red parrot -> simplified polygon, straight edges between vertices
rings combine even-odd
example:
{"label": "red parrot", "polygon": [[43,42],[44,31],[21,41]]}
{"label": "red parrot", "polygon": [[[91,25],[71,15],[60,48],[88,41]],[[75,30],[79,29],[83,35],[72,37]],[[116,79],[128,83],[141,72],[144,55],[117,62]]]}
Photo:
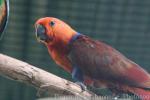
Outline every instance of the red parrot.
{"label": "red parrot", "polygon": [[[122,54],[118,51],[110,46],[100,41],[94,40],[89,37],[79,33],[70,27],[69,25],[62,21],[56,18],[50,17],[46,17],[40,19],[36,21],[35,26],[36,32],[36,36],[39,41],[45,44],[48,49],[48,51],[51,56],[56,63],[57,64],[61,67],[68,72],[72,74],[72,78],[79,83],[80,83],[81,87],[84,87],[84,84],[94,83],[100,86],[104,86],[111,90],[116,92],[116,91],[124,93],[130,93],[134,94],[138,96],[144,100],[150,100],[150,74],[145,70],[137,64],[127,58]],[[147,99],[148,97],[149,95],[149,99]]]}

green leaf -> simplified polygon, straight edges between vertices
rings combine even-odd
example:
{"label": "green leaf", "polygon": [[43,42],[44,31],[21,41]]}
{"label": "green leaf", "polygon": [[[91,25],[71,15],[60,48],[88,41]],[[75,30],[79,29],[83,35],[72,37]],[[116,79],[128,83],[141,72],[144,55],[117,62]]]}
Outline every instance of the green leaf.
{"label": "green leaf", "polygon": [[0,0],[0,6],[3,4],[4,0]]}

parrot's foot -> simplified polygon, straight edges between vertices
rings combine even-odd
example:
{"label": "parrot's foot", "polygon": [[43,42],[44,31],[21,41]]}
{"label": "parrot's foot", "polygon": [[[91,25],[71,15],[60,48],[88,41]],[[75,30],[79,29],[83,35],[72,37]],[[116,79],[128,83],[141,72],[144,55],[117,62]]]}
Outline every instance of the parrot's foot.
{"label": "parrot's foot", "polygon": [[82,91],[82,92],[87,90],[86,84],[85,86],[84,83],[80,82],[74,82],[77,84],[81,87]]}

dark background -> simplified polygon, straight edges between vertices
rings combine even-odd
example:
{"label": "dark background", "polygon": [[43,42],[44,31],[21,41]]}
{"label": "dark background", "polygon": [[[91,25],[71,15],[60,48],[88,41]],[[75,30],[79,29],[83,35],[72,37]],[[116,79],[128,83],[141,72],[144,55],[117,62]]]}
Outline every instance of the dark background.
{"label": "dark background", "polygon": [[[79,32],[87,35],[91,37],[102,41],[112,46],[121,52],[126,56],[145,68],[146,70],[150,72],[150,11],[150,0],[10,0],[10,18],[8,26],[6,30],[3,38],[0,42],[0,52],[7,55],[11,56],[29,63],[36,66],[65,78],[71,79],[69,74],[65,72],[61,69],[53,62],[48,54],[46,47],[36,41],[34,29],[34,22],[41,17],[50,16],[56,17],[61,19],[65,21],[69,24],[75,29]],[[0,77],[0,100],[33,100],[38,97],[36,97],[36,91],[33,87],[25,85],[21,83],[6,79],[7,78]]]}

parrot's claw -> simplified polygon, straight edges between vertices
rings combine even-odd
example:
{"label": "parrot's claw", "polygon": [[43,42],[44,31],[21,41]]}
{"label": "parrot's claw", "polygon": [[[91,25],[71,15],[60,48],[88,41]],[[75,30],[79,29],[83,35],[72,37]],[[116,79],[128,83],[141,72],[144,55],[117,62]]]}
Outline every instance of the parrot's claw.
{"label": "parrot's claw", "polygon": [[81,87],[82,91],[82,92],[87,90],[86,84],[85,86],[82,82],[74,82],[77,84]]}

